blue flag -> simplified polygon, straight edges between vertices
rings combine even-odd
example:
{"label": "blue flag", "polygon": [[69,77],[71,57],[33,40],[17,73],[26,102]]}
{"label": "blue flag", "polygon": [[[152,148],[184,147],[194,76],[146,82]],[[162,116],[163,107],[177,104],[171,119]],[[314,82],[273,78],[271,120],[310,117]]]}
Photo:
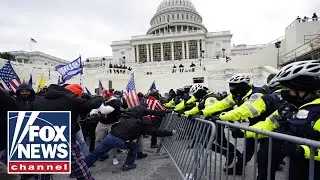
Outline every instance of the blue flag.
{"label": "blue flag", "polygon": [[32,74],[30,74],[30,78],[28,83],[31,87],[33,85]]}
{"label": "blue flag", "polygon": [[81,55],[80,57],[73,61],[68,64],[64,65],[59,65],[55,67],[56,71],[60,73],[61,75],[61,81],[60,83],[62,84],[66,82],[68,80],[79,74],[82,74],[83,72],[83,67],[81,59]]}
{"label": "blue flag", "polygon": [[149,91],[156,90],[157,90],[155,83],[155,80],[150,87],[149,90]]}

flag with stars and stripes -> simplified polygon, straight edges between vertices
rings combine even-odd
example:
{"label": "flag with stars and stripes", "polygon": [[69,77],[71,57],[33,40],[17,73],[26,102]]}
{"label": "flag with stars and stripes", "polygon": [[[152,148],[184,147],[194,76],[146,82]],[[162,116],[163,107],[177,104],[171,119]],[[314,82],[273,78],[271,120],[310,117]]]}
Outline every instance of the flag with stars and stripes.
{"label": "flag with stars and stripes", "polygon": [[9,60],[0,70],[0,80],[3,87],[7,90],[11,90],[16,91],[18,87],[21,83],[20,79],[14,70]]}
{"label": "flag with stars and stripes", "polygon": [[134,75],[132,74],[125,91],[124,94],[126,100],[129,108],[132,108],[139,105],[140,104],[139,99],[136,92],[135,84],[134,79]]}

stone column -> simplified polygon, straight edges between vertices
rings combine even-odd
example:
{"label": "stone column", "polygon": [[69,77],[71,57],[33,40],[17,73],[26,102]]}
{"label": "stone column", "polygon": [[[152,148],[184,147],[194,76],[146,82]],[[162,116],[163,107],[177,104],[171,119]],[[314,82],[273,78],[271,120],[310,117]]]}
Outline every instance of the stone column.
{"label": "stone column", "polygon": [[179,32],[178,31],[178,26],[175,26],[175,33]]}
{"label": "stone column", "polygon": [[172,56],[172,60],[174,60],[174,42],[171,42],[171,50]]}
{"label": "stone column", "polygon": [[187,55],[186,59],[189,59],[189,41],[186,41],[186,46],[187,50],[186,51]]}
{"label": "stone column", "polygon": [[163,43],[161,43],[161,61],[164,61],[164,54]]}
{"label": "stone column", "polygon": [[151,62],[153,62],[154,61],[153,56],[153,44],[150,44],[150,51],[151,55],[150,53],[151,58]]}
{"label": "stone column", "polygon": [[200,40],[198,40],[197,43],[198,54],[198,58],[200,58]]}
{"label": "stone column", "polygon": [[136,45],[136,49],[137,59],[137,63],[140,63],[139,51],[139,47],[140,46]]}
{"label": "stone column", "polygon": [[151,61],[148,59],[150,58],[149,51],[149,44],[146,44],[147,56],[147,62]]}
{"label": "stone column", "polygon": [[182,59],[183,59],[187,58],[185,56],[185,45],[184,47],[185,41],[182,41]]}

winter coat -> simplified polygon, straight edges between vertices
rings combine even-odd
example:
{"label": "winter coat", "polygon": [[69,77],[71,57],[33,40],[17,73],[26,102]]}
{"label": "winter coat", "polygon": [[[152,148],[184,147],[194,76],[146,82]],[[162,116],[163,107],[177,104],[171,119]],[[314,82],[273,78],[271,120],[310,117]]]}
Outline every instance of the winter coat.
{"label": "winter coat", "polygon": [[76,133],[78,132],[80,128],[78,122],[78,118],[80,114],[89,113],[91,109],[95,109],[101,106],[103,102],[103,98],[99,96],[91,97],[89,100],[81,98],[76,97],[73,93],[63,87],[56,85],[50,85],[46,93],[42,96],[34,100],[32,104],[32,110],[37,111],[71,111],[71,122],[72,138],[75,138]]}
{"label": "winter coat", "polygon": [[[17,89],[16,94],[16,96],[17,110],[22,111],[26,111],[30,110],[30,109],[32,105],[30,104],[34,101],[36,94],[35,96],[35,91],[33,89],[31,85],[27,84],[20,84]],[[22,98],[20,94],[21,90],[29,90],[31,92],[30,96],[26,99]]]}
{"label": "winter coat", "polygon": [[112,126],[111,130],[111,134],[117,137],[121,138],[125,140],[133,140],[138,138],[139,136],[144,135],[151,135],[159,137],[171,136],[173,132],[169,131],[164,131],[158,130],[154,127],[153,122],[143,117],[149,115],[153,115],[161,117],[165,116],[166,111],[149,110],[147,104],[143,103],[143,104],[127,110],[121,115],[120,120],[120,121]]}
{"label": "winter coat", "polygon": [[1,108],[0,109],[0,151],[5,150],[7,147],[7,111],[12,111],[17,110],[17,105],[14,98],[10,96],[9,92],[7,92],[3,90],[0,89],[0,101],[2,104]]}

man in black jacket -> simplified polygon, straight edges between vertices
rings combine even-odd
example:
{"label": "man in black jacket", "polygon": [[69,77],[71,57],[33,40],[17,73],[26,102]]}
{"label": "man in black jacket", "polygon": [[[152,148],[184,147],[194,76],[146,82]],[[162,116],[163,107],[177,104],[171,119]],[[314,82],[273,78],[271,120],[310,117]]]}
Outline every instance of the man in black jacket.
{"label": "man in black jacket", "polygon": [[[78,179],[94,180],[89,171],[84,161],[84,157],[81,151],[80,145],[76,141],[76,134],[80,129],[79,125],[78,120],[79,115],[85,113],[89,113],[91,109],[94,109],[100,107],[103,101],[103,98],[98,96],[90,98],[89,100],[81,98],[82,90],[81,85],[73,84],[66,86],[66,88],[56,85],[51,84],[48,88],[44,95],[34,100],[32,104],[32,110],[37,111],[71,111],[71,152],[72,150],[71,156],[72,166],[71,164],[72,173]],[[49,179],[52,177],[49,175],[39,175],[42,176],[38,179]]]}
{"label": "man in black jacket", "polygon": [[35,92],[32,87],[31,85],[24,83],[18,86],[16,93],[16,101],[18,108],[17,110],[24,111],[30,110],[31,106],[31,104],[35,98]]}
{"label": "man in black jacket", "polygon": [[90,155],[86,157],[85,161],[90,168],[96,160],[101,156],[107,152],[114,148],[129,149],[128,155],[126,161],[123,166],[123,171],[130,170],[136,168],[136,164],[134,164],[138,151],[138,145],[133,141],[142,135],[154,135],[158,137],[172,136],[176,131],[165,131],[157,130],[153,125],[151,121],[144,118],[143,117],[147,115],[154,115],[164,117],[165,113],[169,113],[169,111],[162,111],[148,110],[146,104],[143,104],[129,109],[121,115],[119,122],[115,124],[111,127],[111,131],[100,143],[96,148]]}
{"label": "man in black jacket", "polygon": [[[17,110],[17,107],[14,99],[10,96],[9,92],[6,92],[4,89],[3,91],[0,87],[0,101],[3,105],[0,109],[0,152],[3,151],[5,152],[2,153],[6,153],[5,150],[7,149],[7,111],[10,111]],[[21,176],[17,175],[12,175],[7,174],[7,167],[5,166],[5,162],[0,162],[0,179],[13,180],[19,180]]]}

